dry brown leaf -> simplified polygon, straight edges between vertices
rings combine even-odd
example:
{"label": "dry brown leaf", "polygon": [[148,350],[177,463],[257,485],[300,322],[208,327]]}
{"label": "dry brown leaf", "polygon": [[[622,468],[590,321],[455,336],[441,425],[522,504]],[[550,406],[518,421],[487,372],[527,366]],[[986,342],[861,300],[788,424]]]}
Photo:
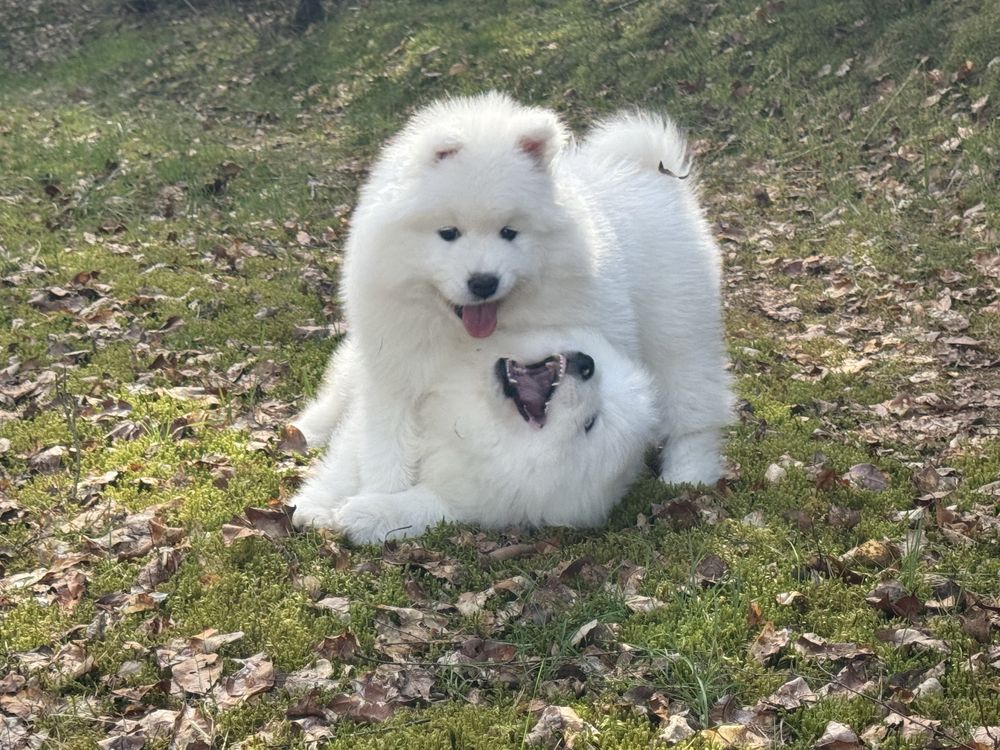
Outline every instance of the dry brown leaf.
{"label": "dry brown leaf", "polygon": [[4,716],[0,722],[0,735],[3,739],[4,750],[39,750],[46,745],[50,735],[47,730],[31,727],[24,721],[14,716]]}
{"label": "dry brown leaf", "polygon": [[157,547],[165,545],[176,545],[182,541],[187,535],[187,529],[180,527],[169,527],[153,518],[149,520],[149,526],[150,534],[153,546]]}
{"label": "dry brown leaf", "polygon": [[404,660],[413,652],[425,649],[435,640],[447,632],[448,619],[440,615],[410,608],[378,606],[376,617],[376,649],[396,660]]}
{"label": "dry brown leaf", "polygon": [[624,600],[625,606],[631,611],[637,613],[648,613],[662,608],[667,605],[658,598],[636,594],[628,594]]}
{"label": "dry brown leaf", "polygon": [[932,738],[941,724],[941,720],[932,720],[925,717],[914,715],[905,716],[892,711],[883,721],[887,728],[900,730],[901,737],[905,740],[926,740]]}
{"label": "dry brown leaf", "polygon": [[416,568],[424,570],[436,578],[455,583],[460,579],[461,571],[457,560],[449,558],[442,554],[428,549],[420,544],[415,542],[394,543],[390,542],[383,553],[383,560],[389,564]]}
{"label": "dry brown leaf", "polygon": [[670,715],[663,723],[657,736],[657,740],[668,745],[672,745],[692,737],[695,733],[688,722],[686,718],[680,715]]}
{"label": "dry brown leaf", "polygon": [[814,702],[819,699],[802,677],[795,677],[784,684],[768,697],[762,699],[761,703],[789,710],[793,710],[799,708],[805,704]]}
{"label": "dry brown leaf", "polygon": [[349,663],[360,649],[357,639],[351,631],[345,631],[335,636],[326,636],[316,648],[316,652],[327,659],[336,660]]}
{"label": "dry brown leaf", "polygon": [[670,718],[669,699],[652,686],[640,684],[628,689],[622,696],[623,701],[639,710],[642,715],[661,722],[665,721]]}
{"label": "dry brown leaf", "polygon": [[819,688],[816,692],[820,698],[837,695],[853,696],[874,689],[876,685],[868,676],[865,661],[851,661],[839,671],[832,681]]}
{"label": "dry brown leaf", "polygon": [[29,686],[11,695],[0,695],[0,708],[6,714],[17,717],[23,720],[32,720],[36,717],[48,713],[53,707],[55,700],[53,696],[34,686]]}
{"label": "dry brown leaf", "polygon": [[15,672],[9,672],[0,679],[0,694],[12,694],[18,692],[26,683],[26,677]]}
{"label": "dry brown leaf", "polygon": [[214,723],[212,719],[204,714],[199,707],[187,705],[181,709],[174,726],[173,735],[170,746],[171,750],[210,750],[214,743]]}
{"label": "dry brown leaf", "polygon": [[880,582],[866,597],[866,602],[873,607],[886,613],[913,621],[923,608],[922,602],[910,593],[896,580],[891,579]]}
{"label": "dry brown leaf", "polygon": [[331,596],[322,598],[313,604],[315,608],[329,611],[347,624],[349,624],[351,619],[350,612],[350,600],[346,597],[341,597]]}
{"label": "dry brown leaf", "polygon": [[716,554],[710,554],[701,559],[695,569],[695,582],[699,585],[705,588],[718,584],[725,576],[728,572],[729,568],[728,564]]}
{"label": "dry brown leaf", "polygon": [[252,697],[268,690],[274,686],[275,680],[273,665],[265,653],[261,652],[243,660],[243,666],[236,672],[226,677],[224,681],[214,689],[212,695],[220,711],[228,710],[247,701]]}
{"label": "dry brown leaf", "polygon": [[464,592],[459,595],[455,604],[456,608],[461,615],[468,617],[480,612],[484,607],[488,599],[494,593],[491,588],[481,592]]}
{"label": "dry brown leaf", "polygon": [[133,594],[142,591],[149,592],[168,580],[177,572],[187,551],[181,548],[160,549],[149,562],[140,571],[133,586]]}
{"label": "dry brown leaf", "polygon": [[578,739],[583,736],[596,737],[600,734],[593,726],[582,720],[572,708],[561,706],[548,705],[543,709],[538,721],[527,736],[526,740],[529,745],[542,745],[550,748],[563,747],[572,749],[575,745]]}
{"label": "dry brown leaf", "polygon": [[292,527],[290,518],[285,508],[265,508],[247,507],[244,512],[245,517],[253,527],[263,532],[266,537],[273,539],[280,539],[292,535]]}
{"label": "dry brown leaf", "polygon": [[811,571],[820,575],[832,578],[839,578],[850,584],[858,584],[864,581],[864,576],[848,567],[841,559],[820,553],[810,557],[804,570],[800,567],[798,574],[800,578],[809,578],[807,571]]}
{"label": "dry brown leaf", "polygon": [[890,485],[890,481],[888,476],[872,464],[863,463],[852,466],[842,478],[857,488],[878,492],[885,491]]}
{"label": "dry brown leaf", "polygon": [[730,724],[721,724],[712,728],[703,730],[696,735],[705,740],[708,747],[737,748],[761,748],[768,747],[771,743],[769,738],[760,730],[746,725],[728,723]]}
{"label": "dry brown leaf", "polygon": [[702,515],[696,502],[686,497],[682,497],[663,504],[653,504],[651,508],[653,518],[665,521],[673,528],[681,530],[693,527],[702,522]]}
{"label": "dry brown leaf", "polygon": [[289,692],[295,692],[299,690],[307,690],[311,691],[317,688],[332,691],[339,689],[340,685],[338,681],[330,679],[334,672],[334,668],[330,661],[324,658],[319,658],[312,665],[287,674],[282,687]]}
{"label": "dry brown leaf", "polygon": [[861,511],[843,507],[836,505],[832,505],[828,514],[828,522],[833,528],[850,529],[858,525],[861,519]]}
{"label": "dry brown leaf", "polygon": [[228,547],[238,540],[250,537],[265,537],[262,531],[238,524],[223,524],[221,528],[221,533],[224,546]]}
{"label": "dry brown leaf", "polygon": [[789,592],[781,592],[775,596],[776,603],[782,606],[789,606],[802,608],[806,606],[808,602],[807,597],[799,591],[791,591]]}
{"label": "dry brown leaf", "polygon": [[793,644],[795,651],[807,659],[814,659],[818,661],[854,660],[860,658],[867,658],[873,656],[873,650],[861,647],[852,642],[832,643],[814,633],[805,633],[797,639]]}
{"label": "dry brown leaf", "polygon": [[52,588],[56,603],[65,612],[73,612],[81,600],[85,591],[86,583],[86,576],[80,571],[76,569],[69,569],[61,577],[52,583]]}
{"label": "dry brown leaf", "polygon": [[199,695],[207,694],[221,675],[223,666],[222,659],[215,653],[196,654],[173,665],[172,676],[174,682],[183,692]]}
{"label": "dry brown leaf", "polygon": [[295,453],[305,455],[308,451],[308,447],[306,439],[301,431],[293,425],[288,424],[282,427],[279,436],[278,451],[285,453]]}
{"label": "dry brown leaf", "polygon": [[946,652],[950,649],[944,641],[932,638],[928,632],[922,629],[914,628],[901,628],[899,629],[884,629],[876,632],[876,637],[880,640],[890,643],[899,647],[914,646],[918,648]]}
{"label": "dry brown leaf", "polygon": [[767,622],[761,631],[749,647],[750,655],[761,664],[766,665],[772,662],[777,655],[789,644],[791,632],[787,627],[776,631],[772,622]]}
{"label": "dry brown leaf", "polygon": [[764,480],[769,484],[778,484],[787,476],[787,470],[779,464],[773,463],[767,467],[764,476]]}
{"label": "dry brown leaf", "polygon": [[383,683],[373,680],[373,673],[354,681],[355,692],[351,694],[344,693],[336,695],[327,703],[327,708],[336,715],[349,717],[353,719],[370,723],[380,723],[386,720],[394,713],[396,705],[390,698],[390,689]]}
{"label": "dry brown leaf", "polygon": [[482,560],[485,565],[494,565],[524,557],[550,553],[556,551],[559,546],[558,540],[551,539],[532,543],[517,543],[494,549],[482,555]]}
{"label": "dry brown leaf", "polygon": [[213,628],[209,628],[194,636],[189,639],[189,646],[192,653],[201,653],[203,654],[214,653],[225,645],[241,640],[244,636],[243,631],[237,631],[229,633],[219,633],[219,631]]}
{"label": "dry brown leaf", "polygon": [[153,549],[153,544],[150,527],[150,521],[154,520],[157,508],[148,508],[143,511],[126,517],[123,526],[114,529],[109,533],[103,533],[99,536],[85,537],[85,544],[91,550],[105,554],[109,553],[113,554],[120,560],[132,559],[146,555]]}
{"label": "dry brown leaf", "polygon": [[64,446],[56,445],[40,451],[31,456],[27,462],[32,471],[42,474],[54,474],[62,468],[63,457],[68,453],[68,449]]}
{"label": "dry brown leaf", "polygon": [[988,644],[991,640],[991,634],[995,626],[994,618],[986,610],[976,610],[965,613],[959,616],[961,624],[961,630],[978,642],[984,644]]}
{"label": "dry brown leaf", "polygon": [[1000,279],[1000,254],[985,252],[980,252],[973,256],[973,264],[979,273],[992,278]]}
{"label": "dry brown leaf", "polygon": [[154,739],[171,737],[180,712],[167,709],[156,709],[142,716],[137,722],[139,726],[149,739]]}
{"label": "dry brown leaf", "polygon": [[474,636],[463,641],[457,654],[463,657],[462,661],[475,662],[508,662],[514,659],[517,653],[517,645],[499,642]]}
{"label": "dry brown leaf", "polygon": [[855,732],[847,725],[834,721],[829,721],[826,726],[822,735],[814,744],[814,748],[825,750],[861,750],[863,745]]}
{"label": "dry brown leaf", "polygon": [[49,668],[50,672],[62,678],[74,680],[90,672],[94,665],[94,658],[88,655],[84,643],[74,641],[61,647],[52,659]]}
{"label": "dry brown leaf", "polygon": [[416,701],[429,702],[434,681],[434,677],[427,669],[406,665],[382,664],[377,667],[370,679],[379,681],[388,688],[388,699],[395,702],[408,704]]}
{"label": "dry brown leaf", "polygon": [[972,728],[971,733],[972,746],[976,750],[997,750],[1000,746],[1000,726],[980,726]]}

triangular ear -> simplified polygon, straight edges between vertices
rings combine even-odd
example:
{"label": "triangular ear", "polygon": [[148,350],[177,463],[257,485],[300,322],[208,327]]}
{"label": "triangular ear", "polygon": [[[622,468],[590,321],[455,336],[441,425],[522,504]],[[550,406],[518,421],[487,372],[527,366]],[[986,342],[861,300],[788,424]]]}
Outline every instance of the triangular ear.
{"label": "triangular ear", "polygon": [[547,169],[556,155],[562,147],[566,137],[563,129],[554,116],[547,117],[523,130],[516,142],[517,149],[529,157],[540,167]]}

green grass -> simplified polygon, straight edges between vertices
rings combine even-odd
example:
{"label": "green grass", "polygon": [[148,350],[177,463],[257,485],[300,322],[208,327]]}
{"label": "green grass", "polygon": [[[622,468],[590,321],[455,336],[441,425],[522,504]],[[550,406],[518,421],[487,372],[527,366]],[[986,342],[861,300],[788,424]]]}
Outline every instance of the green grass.
{"label": "green grass", "polygon": [[[124,560],[98,552],[78,566],[88,584],[76,608],[60,608],[47,585],[0,589],[0,673],[21,672],[61,708],[30,723],[54,748],[92,747],[127,710],[111,691],[168,678],[153,650],[211,628],[245,635],[222,650],[228,675],[241,659],[264,650],[283,674],[309,666],[317,643],[346,624],[313,604],[309,592],[346,597],[361,652],[352,664],[333,663],[339,690],[384,659],[378,638],[381,605],[440,610],[451,634],[413,657],[433,671],[432,701],[405,706],[383,725],[343,720],[328,727],[330,748],[518,748],[532,726],[531,699],[571,706],[600,733],[600,748],[650,748],[660,729],[621,698],[631,686],[651,684],[702,728],[723,696],[750,707],[798,673],[816,690],[840,667],[806,661],[789,648],[765,667],[747,653],[764,623],[870,647],[877,700],[898,700],[891,678],[944,661],[943,693],[915,700],[908,709],[965,742],[971,727],[1000,723],[990,670],[962,671],[962,661],[985,648],[962,629],[957,611],[923,612],[918,624],[949,643],[948,654],[896,648],[876,639],[876,630],[905,625],[868,607],[864,597],[882,578],[899,578],[924,601],[940,575],[995,603],[1000,595],[1000,542],[994,528],[974,529],[966,546],[925,520],[925,544],[886,570],[856,567],[860,584],[808,571],[814,554],[839,555],[871,539],[903,543],[910,524],[892,519],[920,496],[910,477],[922,466],[952,467],[961,481],[944,503],[996,516],[997,502],[975,490],[1000,478],[996,363],[1000,316],[982,309],[996,300],[996,279],[980,260],[997,252],[1000,71],[995,48],[998,2],[686,3],[679,0],[463,3],[390,0],[340,8],[302,37],[288,32],[288,9],[278,2],[166,2],[145,16],[104,0],[88,7],[45,0],[38,14],[7,1],[0,49],[0,446],[0,499],[19,509],[0,524],[0,565],[5,581],[92,546],[106,531],[59,528],[86,511],[116,506],[123,515],[154,507],[165,524],[185,529],[184,559],[153,609],[109,614],[103,639],[87,640],[94,669],[70,680],[30,669],[27,653],[56,651],[107,610],[101,597],[128,591],[155,552]],[[455,584],[391,561],[372,546],[343,552],[319,533],[223,544],[220,528],[249,506],[276,505],[293,494],[307,460],[277,451],[275,433],[313,391],[337,338],[302,339],[295,327],[339,323],[336,283],[350,209],[371,158],[414,108],[436,97],[493,88],[554,108],[575,128],[623,105],[667,110],[687,128],[699,158],[703,198],[725,256],[728,340],[739,394],[747,403],[726,444],[735,477],[697,502],[716,511],[710,522],[679,529],[650,510],[682,494],[645,476],[599,531],[540,530],[516,540],[557,539],[558,548],[491,567],[481,563],[472,528],[440,527],[423,542],[459,565]],[[202,703],[215,722],[214,745],[306,747],[306,738],[284,713],[296,697],[278,687],[224,714]],[[873,697],[846,696],[778,714],[782,745],[810,748],[831,719],[861,732],[884,716]],[[433,664],[473,633],[515,645],[516,662],[490,674]],[[554,566],[583,557],[588,566],[563,582],[565,601],[547,616],[495,620],[505,606],[531,610],[551,592]],[[819,465],[838,477],[856,463],[874,463],[890,480],[882,493],[814,479]],[[466,617],[451,609],[463,592],[480,592],[511,576],[523,576],[522,591],[491,596],[482,612]],[[665,604],[651,613],[633,613],[616,581],[628,564],[647,569],[637,591]],[[595,618],[614,631],[607,664],[572,636]],[[726,559],[730,569],[718,586],[699,588],[692,572],[709,553]],[[47,310],[31,299],[59,286],[81,296],[76,311]],[[57,471],[39,474],[31,459],[53,445],[68,449]],[[907,415],[879,416],[878,406],[901,395],[916,399]],[[861,511],[851,528],[827,523],[832,506]],[[151,692],[146,705],[178,709],[178,697]],[[103,722],[78,716],[82,699],[92,700]],[[803,606],[780,606],[777,594],[800,591]],[[113,469],[118,477],[97,492],[87,483]],[[136,424],[134,439],[109,433],[126,419]],[[763,479],[774,462],[787,468],[780,483]],[[770,316],[792,305],[802,318],[783,322]],[[882,747],[913,746],[892,732]],[[89,284],[72,284],[80,272],[99,272]],[[172,388],[204,387],[209,399]],[[129,409],[101,416],[119,398]]]}

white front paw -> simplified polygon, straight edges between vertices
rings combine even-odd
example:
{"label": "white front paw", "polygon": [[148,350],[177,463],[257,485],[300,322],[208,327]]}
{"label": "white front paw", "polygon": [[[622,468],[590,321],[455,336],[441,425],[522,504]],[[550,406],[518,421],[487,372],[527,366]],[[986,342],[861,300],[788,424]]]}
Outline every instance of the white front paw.
{"label": "white front paw", "polygon": [[307,503],[296,506],[292,519],[293,526],[298,529],[319,528],[337,528],[336,510],[333,506]]}
{"label": "white front paw", "polygon": [[691,484],[712,485],[716,483],[721,476],[721,470],[717,461],[709,463],[683,462],[666,466],[660,473],[660,480],[668,484]]}
{"label": "white front paw", "polygon": [[381,544],[389,538],[399,538],[420,535],[426,528],[422,525],[414,524],[413,519],[408,518],[402,503],[391,495],[368,494],[350,497],[335,513],[335,527],[343,531],[352,542],[359,544]]}
{"label": "white front paw", "polygon": [[722,465],[718,447],[718,438],[715,433],[707,431],[700,433],[695,433],[671,439],[663,451],[660,479],[669,484],[678,484],[682,483],[712,485],[722,476]]}

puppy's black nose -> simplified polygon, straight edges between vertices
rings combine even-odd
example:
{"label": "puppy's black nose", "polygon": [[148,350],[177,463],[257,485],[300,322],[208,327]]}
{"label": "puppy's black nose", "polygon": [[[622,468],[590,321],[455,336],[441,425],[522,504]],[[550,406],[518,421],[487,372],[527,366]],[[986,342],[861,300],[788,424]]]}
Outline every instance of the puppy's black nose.
{"label": "puppy's black nose", "polygon": [[469,276],[467,283],[467,287],[473,295],[481,299],[486,299],[493,295],[496,291],[499,285],[499,279],[496,275],[490,274],[475,273]]}
{"label": "puppy's black nose", "polygon": [[567,360],[567,371],[570,375],[574,375],[578,376],[585,381],[591,378],[595,371],[595,364],[593,358],[586,354],[581,352],[570,352],[565,355]]}

